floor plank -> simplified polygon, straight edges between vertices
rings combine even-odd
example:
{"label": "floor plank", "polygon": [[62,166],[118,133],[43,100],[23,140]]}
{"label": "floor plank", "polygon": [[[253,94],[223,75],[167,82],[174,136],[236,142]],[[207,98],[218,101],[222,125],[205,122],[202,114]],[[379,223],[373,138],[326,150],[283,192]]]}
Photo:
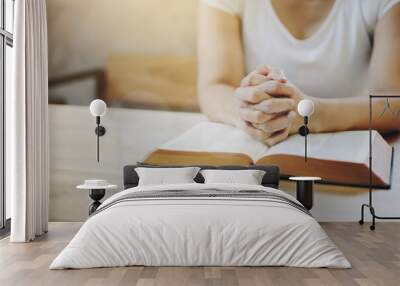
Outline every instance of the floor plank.
{"label": "floor plank", "polygon": [[129,267],[76,270],[64,270],[52,271],[48,270],[49,265],[58,253],[63,249],[80,227],[82,223],[50,223],[49,233],[29,244],[10,244],[7,238],[0,240],[0,285],[5,286],[37,286],[55,285],[62,286],[82,285],[86,286],[97,285],[176,286],[186,285],[201,286],[218,286],[223,285],[234,286],[298,285],[311,286],[330,285],[363,286],[383,286],[399,285],[400,261],[400,222],[380,222],[374,232],[370,232],[367,225],[361,226],[355,223],[323,223],[322,226],[331,238],[345,254],[352,264],[353,268],[348,270],[338,269],[314,269],[278,267]]}

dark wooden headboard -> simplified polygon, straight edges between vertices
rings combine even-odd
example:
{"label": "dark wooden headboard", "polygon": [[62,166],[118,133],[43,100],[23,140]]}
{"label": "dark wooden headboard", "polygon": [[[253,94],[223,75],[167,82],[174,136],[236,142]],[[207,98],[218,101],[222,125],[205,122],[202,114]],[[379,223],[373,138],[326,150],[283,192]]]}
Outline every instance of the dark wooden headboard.
{"label": "dark wooden headboard", "polygon": [[[279,182],[280,174],[279,167],[275,166],[257,166],[198,166],[202,169],[212,169],[231,170],[254,169],[263,170],[267,173],[263,176],[262,185],[267,187],[278,188],[279,186]],[[123,177],[124,189],[132,188],[138,186],[139,178],[135,170],[136,167],[151,167],[155,168],[160,167],[166,168],[167,167],[183,167],[181,166],[160,166],[138,165],[128,165],[124,167],[123,173],[124,171]],[[198,183],[204,183],[204,179],[200,173],[193,179]]]}

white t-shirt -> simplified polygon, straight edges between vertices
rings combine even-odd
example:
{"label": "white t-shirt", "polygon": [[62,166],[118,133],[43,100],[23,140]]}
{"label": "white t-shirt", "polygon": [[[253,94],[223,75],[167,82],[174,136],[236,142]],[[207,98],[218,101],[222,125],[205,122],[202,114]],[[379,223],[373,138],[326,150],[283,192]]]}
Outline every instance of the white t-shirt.
{"label": "white t-shirt", "polygon": [[242,24],[242,36],[244,48],[246,69],[247,73],[253,70],[259,65],[264,64],[282,68],[289,80],[297,86],[306,94],[312,96],[329,98],[368,95],[368,72],[372,49],[373,33],[378,20],[400,0],[336,0],[329,14],[320,27],[312,36],[304,40],[298,40],[291,34],[282,23],[275,12],[270,0],[202,0],[209,5],[240,17]]}

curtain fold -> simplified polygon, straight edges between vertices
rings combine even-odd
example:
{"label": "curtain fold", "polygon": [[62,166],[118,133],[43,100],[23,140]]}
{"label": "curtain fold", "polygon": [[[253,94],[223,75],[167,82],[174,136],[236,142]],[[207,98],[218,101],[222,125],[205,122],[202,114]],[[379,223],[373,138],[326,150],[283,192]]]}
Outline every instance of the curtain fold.
{"label": "curtain fold", "polygon": [[15,63],[13,75],[13,94],[8,98],[10,107],[6,113],[6,149],[7,153],[6,164],[9,170],[6,174],[6,180],[10,180],[8,185],[11,189],[11,231],[10,242],[25,242],[30,241],[46,232],[48,228],[49,165],[48,110],[48,77],[47,54],[47,33],[46,4],[45,0],[22,0],[15,2],[14,39],[14,55]]}

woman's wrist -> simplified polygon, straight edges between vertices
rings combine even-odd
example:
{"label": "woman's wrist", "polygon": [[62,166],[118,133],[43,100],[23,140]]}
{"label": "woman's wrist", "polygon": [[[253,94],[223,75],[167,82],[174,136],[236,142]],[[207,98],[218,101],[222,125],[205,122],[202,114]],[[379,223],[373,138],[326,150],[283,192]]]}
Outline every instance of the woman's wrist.
{"label": "woman's wrist", "polygon": [[[312,100],[314,104],[314,113],[309,117],[308,122],[308,127],[310,132],[313,133],[326,132],[325,124],[323,123],[327,108],[326,104],[323,99],[313,98],[306,97]],[[296,111],[296,115],[292,122],[290,130],[290,134],[294,134],[298,133],[299,128],[304,125],[304,117],[300,116],[297,112],[297,109]]]}
{"label": "woman's wrist", "polygon": [[313,98],[314,106],[314,114],[312,114],[309,120],[309,126],[310,132],[315,133],[326,132],[327,128],[326,124],[326,120],[327,112],[329,109],[328,103],[324,101],[324,99]]}
{"label": "woman's wrist", "polygon": [[349,129],[350,119],[351,116],[342,113],[346,112],[336,102],[336,100],[329,99],[313,98],[314,103],[315,107],[315,112],[311,117],[309,121],[309,128],[312,133],[333,132],[341,130],[345,130]]}
{"label": "woman's wrist", "polygon": [[[309,117],[308,122],[308,128],[311,133],[315,133],[326,132],[328,129],[325,123],[326,121],[326,111],[329,109],[326,102],[322,99],[315,98],[311,98],[307,97],[313,101],[314,105],[314,113]],[[294,134],[298,133],[299,128],[304,125],[304,117],[300,116],[296,110],[296,116],[293,118],[289,134]]]}
{"label": "woman's wrist", "polygon": [[242,125],[242,121],[239,114],[240,105],[240,101],[235,98],[234,99],[232,103],[229,107],[225,107],[225,111],[223,115],[223,122],[227,124],[231,125],[235,127],[239,127]]}

